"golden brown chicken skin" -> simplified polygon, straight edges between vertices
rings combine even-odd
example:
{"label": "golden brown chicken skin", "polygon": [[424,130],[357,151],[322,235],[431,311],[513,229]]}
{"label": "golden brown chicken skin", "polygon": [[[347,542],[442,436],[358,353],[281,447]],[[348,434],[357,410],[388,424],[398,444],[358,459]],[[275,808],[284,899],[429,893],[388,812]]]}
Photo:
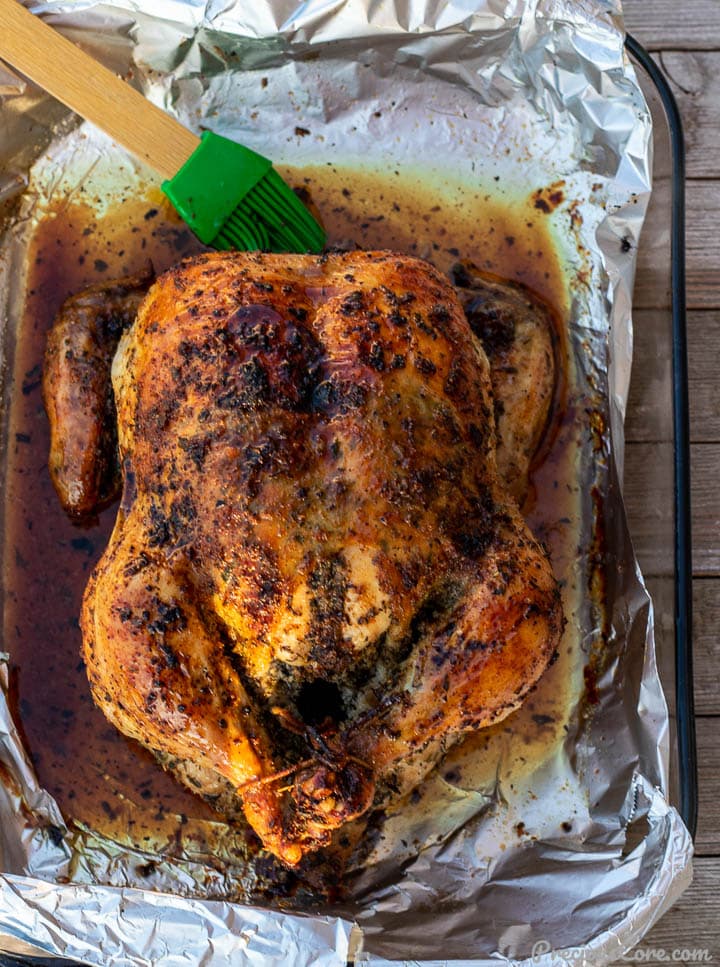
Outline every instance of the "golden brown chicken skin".
{"label": "golden brown chicken skin", "polygon": [[[131,325],[154,277],[150,268],[143,274],[93,285],[65,301],[48,338],[43,384],[51,432],[49,470],[61,503],[70,516],[83,523],[119,496],[122,482],[117,452],[116,414],[109,370],[122,332]],[[497,470],[503,484],[522,508],[527,493],[530,468],[550,428],[552,408],[558,394],[557,335],[552,309],[523,285],[501,280],[482,271],[469,262],[453,265],[450,276],[473,333],[479,338],[489,360],[495,421]]]}
{"label": "golden brown chicken skin", "polygon": [[329,841],[334,831],[417,782],[461,735],[499,720],[517,707],[553,657],[563,625],[558,589],[550,565],[497,476],[489,364],[448,282],[428,264],[402,255],[358,252],[320,257],[235,253],[202,255],[161,276],[144,301],[135,323],[123,336],[112,368],[123,476],[123,497],[113,537],[86,590],[82,615],[84,654],[95,700],[119,729],[183,768],[200,793],[227,782],[241,795],[246,817],[266,847],[290,866]]}

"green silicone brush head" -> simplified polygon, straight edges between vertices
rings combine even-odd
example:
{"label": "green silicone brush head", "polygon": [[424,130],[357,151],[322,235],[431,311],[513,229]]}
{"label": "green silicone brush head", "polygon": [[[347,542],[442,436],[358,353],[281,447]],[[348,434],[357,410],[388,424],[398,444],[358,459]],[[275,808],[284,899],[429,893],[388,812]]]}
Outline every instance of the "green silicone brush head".
{"label": "green silicone brush head", "polygon": [[172,179],[163,183],[162,189],[182,217],[202,242],[219,249],[260,250],[278,252],[319,253],[325,244],[325,233],[301,201],[273,168],[270,161],[252,150],[211,132],[205,132],[197,149]]}

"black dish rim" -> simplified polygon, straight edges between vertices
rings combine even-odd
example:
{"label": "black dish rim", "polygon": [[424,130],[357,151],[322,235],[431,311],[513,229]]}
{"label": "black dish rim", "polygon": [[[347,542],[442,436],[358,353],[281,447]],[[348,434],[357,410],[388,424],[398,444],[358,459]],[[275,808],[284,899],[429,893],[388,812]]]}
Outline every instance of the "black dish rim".
{"label": "black dish rim", "polygon": [[667,80],[647,50],[631,34],[626,34],[625,48],[646,73],[656,88],[664,109],[669,131],[672,163],[671,246],[672,381],[673,385],[674,469],[675,679],[679,785],[679,813],[694,840],[697,828],[698,795],[692,652],[692,561],[689,422],[686,310],[685,241],[685,153],[682,123],[677,103]]}

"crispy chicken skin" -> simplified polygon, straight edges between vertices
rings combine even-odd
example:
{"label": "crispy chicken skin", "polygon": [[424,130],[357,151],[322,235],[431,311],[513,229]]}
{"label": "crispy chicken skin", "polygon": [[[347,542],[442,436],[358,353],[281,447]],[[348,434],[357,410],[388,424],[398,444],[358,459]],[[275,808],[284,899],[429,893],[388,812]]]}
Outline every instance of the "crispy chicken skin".
{"label": "crispy chicken skin", "polygon": [[[68,515],[80,521],[90,519],[119,496],[122,482],[117,453],[116,415],[109,370],[122,332],[131,325],[154,277],[149,268],[142,274],[91,286],[65,301],[47,342],[43,387],[51,431],[49,468],[55,489]],[[496,458],[498,474],[505,487],[522,507],[528,488],[528,472],[547,429],[557,386],[557,369],[554,344],[555,329],[550,308],[521,284],[500,281],[467,262],[454,265],[450,276],[472,330],[480,340],[489,360],[496,429]]]}
{"label": "crispy chicken skin", "polygon": [[291,866],[329,841],[334,831],[417,782],[461,735],[500,720],[520,704],[554,655],[563,626],[559,593],[551,568],[496,473],[494,410],[488,361],[448,281],[422,261],[388,252],[317,256],[210,253],[185,262],[158,279],[120,343],[112,368],[123,479],[122,501],[113,535],[86,589],[81,619],[85,659],[95,701],[117,727],[166,759],[202,794],[229,785],[241,796],[245,815],[267,849]]}

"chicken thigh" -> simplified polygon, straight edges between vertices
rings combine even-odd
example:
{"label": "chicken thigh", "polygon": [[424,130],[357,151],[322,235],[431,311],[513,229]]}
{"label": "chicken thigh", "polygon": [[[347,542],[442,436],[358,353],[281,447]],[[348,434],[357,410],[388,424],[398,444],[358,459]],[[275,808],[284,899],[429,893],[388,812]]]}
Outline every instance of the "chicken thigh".
{"label": "chicken thigh", "polygon": [[[461,735],[497,722],[518,706],[554,656],[563,623],[558,586],[545,553],[533,538],[498,474],[490,367],[449,282],[424,261],[384,251],[319,256],[214,253],[197,256],[159,277],[122,338],[112,365],[123,495],[112,537],[86,588],[81,619],[84,656],[95,701],[119,729],[155,752],[201,794],[212,796],[231,787],[264,846],[291,867],[329,841],[335,831],[418,782]],[[62,386],[52,335],[46,360],[45,393],[50,412]]]}

